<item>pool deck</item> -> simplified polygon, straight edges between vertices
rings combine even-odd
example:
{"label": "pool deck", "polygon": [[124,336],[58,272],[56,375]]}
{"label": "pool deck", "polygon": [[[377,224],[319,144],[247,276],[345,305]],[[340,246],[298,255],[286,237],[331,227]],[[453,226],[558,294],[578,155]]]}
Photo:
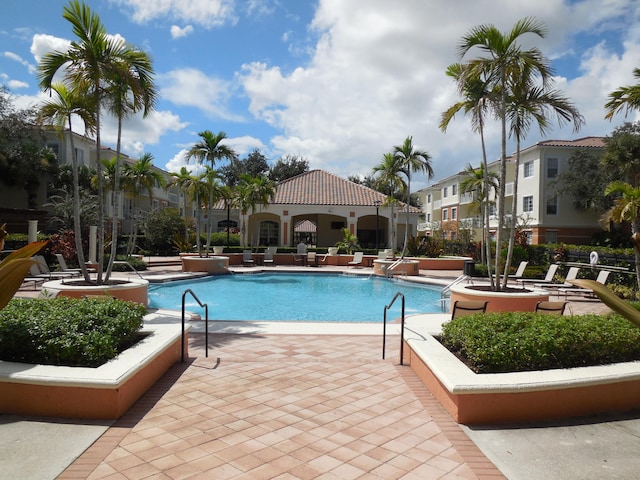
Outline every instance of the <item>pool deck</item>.
{"label": "pool deck", "polygon": [[[215,322],[211,329],[209,358],[204,358],[203,322],[192,321],[188,361],[174,366],[134,407],[115,423],[77,423],[59,419],[37,419],[0,415],[0,468],[8,478],[110,479],[141,478],[172,479],[273,479],[462,479],[635,478],[640,470],[640,416],[590,418],[558,423],[472,429],[456,424],[410,369],[399,365],[398,341],[388,341],[386,360],[381,359],[380,324],[334,324],[303,322]],[[603,312],[609,310],[597,300],[570,298],[569,313]],[[181,275],[179,265],[152,266],[143,276],[154,282]],[[447,284],[461,272],[422,271],[418,280]],[[151,322],[178,321],[176,315],[157,310],[147,320]],[[290,267],[286,270],[345,272],[345,267]],[[19,296],[35,296],[30,286],[18,292]],[[255,271],[258,267],[232,267],[237,272]],[[347,269],[356,273],[369,274],[371,269]]]}

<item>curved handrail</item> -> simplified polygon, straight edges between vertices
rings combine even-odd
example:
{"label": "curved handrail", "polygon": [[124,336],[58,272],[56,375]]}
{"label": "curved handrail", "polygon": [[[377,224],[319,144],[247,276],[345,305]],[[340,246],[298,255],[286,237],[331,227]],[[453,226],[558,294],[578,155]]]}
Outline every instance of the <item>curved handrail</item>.
{"label": "curved handrail", "polygon": [[191,296],[195,299],[199,306],[205,308],[205,356],[208,357],[208,304],[203,304],[191,289],[188,289],[183,292],[182,297],[182,320],[181,353],[181,362],[184,363],[185,327],[185,298],[187,293],[191,294]]}
{"label": "curved handrail", "polygon": [[403,365],[404,323],[405,325],[405,295],[401,292],[397,292],[391,301],[388,305],[384,307],[383,328],[383,344],[382,359],[385,359],[386,341],[386,334],[387,312],[392,306],[398,298],[398,297],[402,297],[401,312],[401,332],[400,355],[400,365]]}

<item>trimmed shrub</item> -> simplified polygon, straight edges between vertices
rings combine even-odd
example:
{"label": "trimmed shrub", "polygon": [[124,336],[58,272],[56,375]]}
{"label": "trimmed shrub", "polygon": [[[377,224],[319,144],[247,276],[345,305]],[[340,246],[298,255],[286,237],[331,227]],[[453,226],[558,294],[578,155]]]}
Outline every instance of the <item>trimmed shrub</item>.
{"label": "trimmed shrub", "polygon": [[117,300],[87,299],[73,299],[65,297],[52,299],[24,299],[14,298],[0,313],[0,360],[38,364],[90,367],[96,367],[114,358],[119,353],[135,343],[138,339],[138,332],[142,325],[146,308],[139,304]]}
{"label": "trimmed shrub", "polygon": [[597,315],[556,316],[523,312],[466,315],[452,320],[444,325],[441,343],[466,362],[472,370],[478,373],[496,373],[581,367],[640,360],[640,329],[622,317],[614,314],[602,316]]}

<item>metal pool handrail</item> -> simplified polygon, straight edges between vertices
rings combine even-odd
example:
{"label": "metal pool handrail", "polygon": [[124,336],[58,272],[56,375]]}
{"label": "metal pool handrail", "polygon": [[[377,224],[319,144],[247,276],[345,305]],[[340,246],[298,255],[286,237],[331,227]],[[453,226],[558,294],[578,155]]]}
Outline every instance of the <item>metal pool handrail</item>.
{"label": "metal pool handrail", "polygon": [[405,313],[405,297],[403,293],[397,292],[396,294],[388,305],[384,307],[383,328],[383,340],[382,359],[385,359],[386,339],[386,326],[387,312],[392,306],[394,304],[398,297],[402,297],[401,312],[401,327],[400,360],[400,365],[403,365],[403,351],[404,335]]}
{"label": "metal pool handrail", "polygon": [[188,289],[183,292],[182,297],[182,333],[181,340],[181,360],[182,364],[184,361],[185,329],[185,298],[187,293],[191,294],[191,295],[196,301],[200,307],[205,307],[205,356],[208,357],[208,307],[207,303],[203,304],[191,289]]}

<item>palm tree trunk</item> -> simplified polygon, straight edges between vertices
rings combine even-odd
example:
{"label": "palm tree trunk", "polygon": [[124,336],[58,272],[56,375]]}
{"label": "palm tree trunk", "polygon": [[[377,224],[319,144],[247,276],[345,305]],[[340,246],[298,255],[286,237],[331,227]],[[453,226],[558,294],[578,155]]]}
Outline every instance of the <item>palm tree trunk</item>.
{"label": "palm tree trunk", "polygon": [[490,230],[489,188],[489,174],[484,133],[481,120],[479,131],[481,139],[482,155],[484,171],[483,181],[484,183],[484,199],[480,200],[485,202],[483,212],[483,235],[485,243],[484,247],[486,251],[485,255],[486,259],[487,271],[492,291],[495,287],[494,278],[491,271],[491,253]]}
{"label": "palm tree trunk", "polygon": [[410,165],[407,170],[407,196],[406,203],[406,220],[404,240],[403,248],[400,259],[403,260],[405,255],[406,250],[408,243],[409,220],[410,198],[410,183],[411,179],[410,170]]}
{"label": "palm tree trunk", "polygon": [[118,219],[117,217],[119,209],[119,194],[120,187],[119,180],[120,160],[121,144],[122,122],[122,116],[118,116],[118,121],[117,143],[116,152],[116,160],[114,173],[113,204],[112,233],[112,240],[110,252],[110,256],[105,276],[105,282],[109,280],[116,257],[117,253],[118,229]]}
{"label": "palm tree trunk", "polygon": [[[104,249],[105,234],[104,189],[103,167],[101,161],[101,142],[100,129],[101,123],[100,94],[96,91],[96,147],[97,165],[98,195],[98,224],[97,229],[98,243],[97,247],[98,253],[98,261],[96,278],[98,285],[102,285],[103,281]],[[96,83],[98,90],[100,84],[99,79]]]}
{"label": "palm tree trunk", "polygon": [[518,191],[519,170],[520,158],[520,136],[516,135],[516,155],[515,174],[513,192],[512,210],[510,230],[509,240],[507,254],[505,262],[503,282],[503,289],[507,287],[508,274],[508,270],[512,260],[515,241],[515,236],[517,219]]}

